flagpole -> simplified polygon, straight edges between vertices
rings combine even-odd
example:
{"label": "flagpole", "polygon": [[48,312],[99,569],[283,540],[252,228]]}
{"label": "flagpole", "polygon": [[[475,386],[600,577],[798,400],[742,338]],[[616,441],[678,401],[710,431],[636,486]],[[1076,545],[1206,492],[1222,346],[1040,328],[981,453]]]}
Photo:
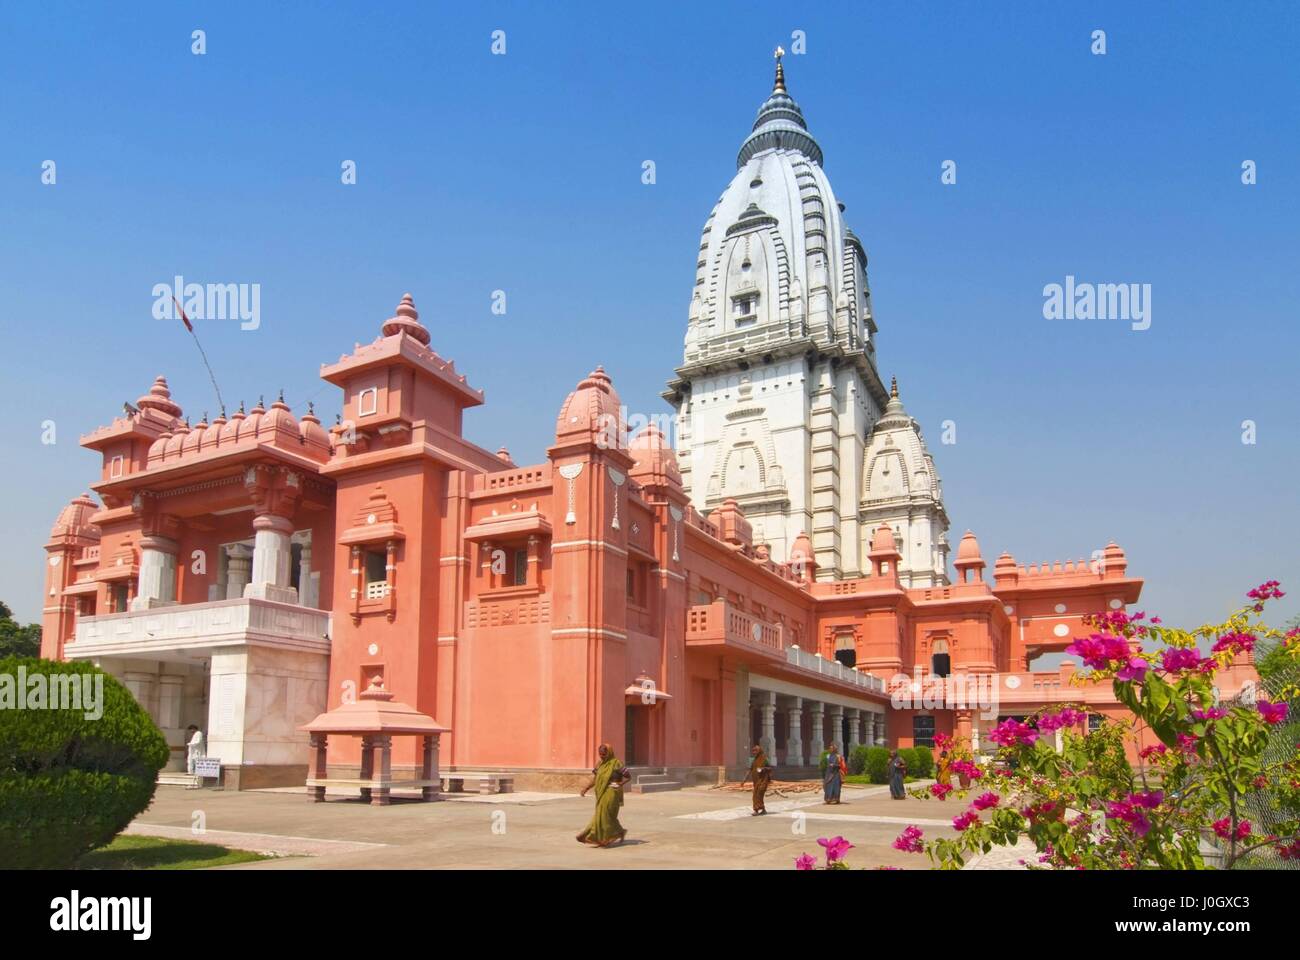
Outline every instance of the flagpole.
{"label": "flagpole", "polygon": [[177,299],[173,295],[173,300],[186,327],[190,333],[199,351],[212,383],[218,402],[220,411],[225,415],[225,405],[212,369],[204,350],[191,323]]}

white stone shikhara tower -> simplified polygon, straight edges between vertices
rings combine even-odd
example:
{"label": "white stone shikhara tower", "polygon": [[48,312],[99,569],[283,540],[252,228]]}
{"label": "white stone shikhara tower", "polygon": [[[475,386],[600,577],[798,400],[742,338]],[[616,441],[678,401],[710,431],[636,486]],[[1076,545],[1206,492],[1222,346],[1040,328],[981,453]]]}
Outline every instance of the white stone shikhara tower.
{"label": "white stone shikhara tower", "polygon": [[892,426],[887,437],[919,455],[931,479],[932,500],[918,514],[912,493],[920,478],[909,478],[906,497],[868,497],[868,442],[890,399],[876,370],[873,321],[864,246],[849,229],[822,166],[822,151],[786,89],[779,48],[775,84],[737,158],[737,173],[710,214],[702,234],[682,363],[664,395],[678,412],[678,452],[684,484],[696,507],[705,513],[734,498],[753,525],[754,543],[768,543],[774,560],[785,560],[801,531],[811,535],[819,580],[868,575],[867,554],[874,527],[887,520],[905,546],[900,574],[906,586],[946,582],[946,521],[933,464],[919,436],[904,443]]}

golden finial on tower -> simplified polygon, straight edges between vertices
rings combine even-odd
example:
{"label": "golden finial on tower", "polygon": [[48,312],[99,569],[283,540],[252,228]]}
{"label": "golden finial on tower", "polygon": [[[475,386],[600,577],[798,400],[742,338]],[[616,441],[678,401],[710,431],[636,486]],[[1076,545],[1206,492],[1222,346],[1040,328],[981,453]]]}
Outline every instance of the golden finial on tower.
{"label": "golden finial on tower", "polygon": [[898,390],[897,381],[895,376],[891,376],[891,381],[890,396],[895,399],[898,398]]}
{"label": "golden finial on tower", "polygon": [[773,93],[780,92],[785,93],[786,91],[782,61],[785,52],[779,44],[774,51],[774,56],[776,60],[776,67],[774,88]]}

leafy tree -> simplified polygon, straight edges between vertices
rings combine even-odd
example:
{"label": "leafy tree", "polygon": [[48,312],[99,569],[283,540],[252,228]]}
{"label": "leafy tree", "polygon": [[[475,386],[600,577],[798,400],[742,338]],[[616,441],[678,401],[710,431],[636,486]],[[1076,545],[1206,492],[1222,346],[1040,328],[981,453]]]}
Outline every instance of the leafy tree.
{"label": "leafy tree", "polygon": [[11,610],[4,602],[0,601],[0,659],[7,657],[39,657],[42,629],[39,624],[29,624],[23,627],[13,619]]}

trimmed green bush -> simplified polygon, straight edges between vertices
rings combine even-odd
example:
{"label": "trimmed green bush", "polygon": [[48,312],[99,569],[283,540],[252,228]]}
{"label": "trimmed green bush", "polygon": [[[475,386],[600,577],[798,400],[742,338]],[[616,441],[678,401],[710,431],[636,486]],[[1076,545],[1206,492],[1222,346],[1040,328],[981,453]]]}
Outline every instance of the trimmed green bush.
{"label": "trimmed green bush", "polygon": [[865,745],[857,745],[851,750],[847,760],[850,776],[861,775],[865,772],[866,767],[867,755],[869,748]]}
{"label": "trimmed green bush", "polygon": [[883,784],[888,782],[888,771],[887,766],[889,758],[889,751],[887,747],[874,746],[865,748],[865,762],[864,771],[868,776],[873,784]]}
{"label": "trimmed green bush", "polygon": [[[0,660],[0,851],[4,851],[4,867],[22,869],[61,869],[70,867],[84,853],[108,843],[152,802],[158,771],[168,762],[169,747],[149,716],[123,685],[91,664],[11,657]],[[17,696],[20,667],[29,681],[36,675],[103,675],[101,716],[91,719],[84,709],[16,709],[4,699]]]}
{"label": "trimmed green bush", "polygon": [[930,748],[922,746],[912,748],[913,759],[908,761],[909,774],[918,778],[927,778],[933,775],[934,769],[934,757]]}

